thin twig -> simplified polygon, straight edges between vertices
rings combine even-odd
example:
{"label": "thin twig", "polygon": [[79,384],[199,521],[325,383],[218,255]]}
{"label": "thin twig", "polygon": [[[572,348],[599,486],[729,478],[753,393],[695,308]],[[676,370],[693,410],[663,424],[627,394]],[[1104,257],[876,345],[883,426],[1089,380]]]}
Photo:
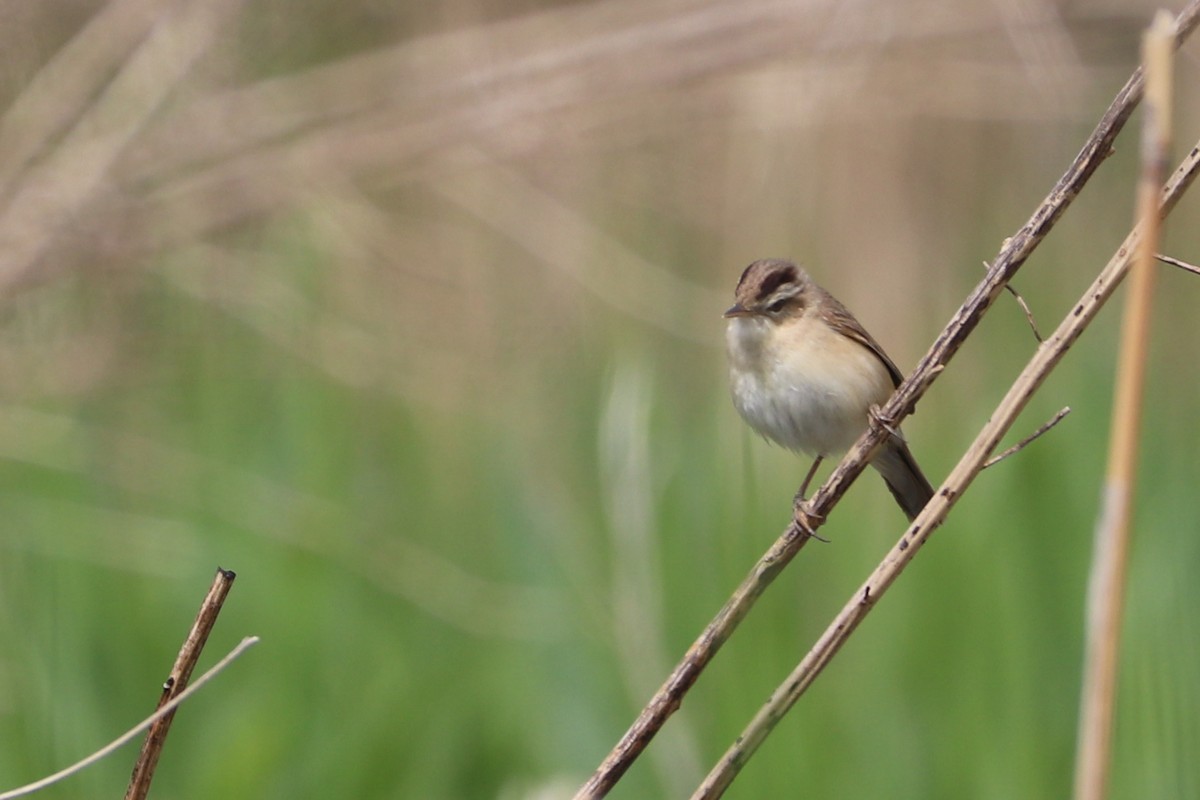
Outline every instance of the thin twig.
{"label": "thin twig", "polygon": [[1071,411],[1070,407],[1065,407],[1029,435],[1017,443],[987,460],[983,466],[984,470],[1020,451],[1055,426]]}
{"label": "thin twig", "polygon": [[[857,589],[797,667],[777,689],[692,796],[692,800],[708,800],[719,797],[785,713],[810,686],[947,515],[949,511],[983,468],[983,464],[1041,383],[1099,311],[1125,275],[1142,238],[1140,226],[1130,233],[1110,261],[1045,343],[1040,346],[943,485],[861,587]],[[1169,212],[1200,170],[1200,142],[1162,190],[1161,216]]]}
{"label": "thin twig", "polygon": [[1087,601],[1085,653],[1074,786],[1075,800],[1104,800],[1111,766],[1111,740],[1117,685],[1117,666],[1132,517],[1153,293],[1157,270],[1154,263],[1162,221],[1157,211],[1159,188],[1166,170],[1171,137],[1173,30],[1170,14],[1160,10],[1143,39],[1143,61],[1147,76],[1146,105],[1143,112],[1142,167],[1138,190],[1138,214],[1143,235],[1138,248],[1122,327],[1106,480],[1096,529]]}
{"label": "thin twig", "polygon": [[[1038,328],[1032,312],[1029,306],[1020,293],[1013,287],[1011,283],[1006,283],[1005,288],[1016,300],[1022,309],[1026,317],[1035,338],[1040,345],[1044,340]],[[990,269],[991,265],[984,261],[984,269]]]}
{"label": "thin twig", "polygon": [[[575,795],[576,800],[605,797],[683,700],[698,676],[775,577],[797,553],[871,459],[886,433],[881,426],[872,425],[850,450],[813,498],[794,507],[793,520],[761,559],[692,646],[602,763]],[[883,418],[896,423],[908,413],[977,325],[1003,287],[1029,257],[1110,152],[1112,144],[1142,95],[1142,75],[1139,67],[1121,89],[1076,158],[1026,224],[1004,244],[991,269],[948,323],[917,367],[880,411]],[[1200,18],[1200,0],[1192,0],[1177,21],[1177,45],[1191,33]]]}
{"label": "thin twig", "polygon": [[1182,260],[1161,254],[1156,254],[1155,258],[1160,261],[1196,274],[1200,275],[1200,267],[1191,264]]}
{"label": "thin twig", "polygon": [[101,760],[130,741],[161,718],[172,713],[180,705],[191,697],[213,678],[227,667],[250,647],[258,643],[260,639],[256,635],[245,638],[228,654],[199,678],[187,689],[175,697],[148,717],[107,745],[76,763],[54,774],[35,782],[0,794],[0,800],[12,800],[32,794],[64,779],[84,769]]}
{"label": "thin twig", "polygon": [[[187,688],[190,677],[199,659],[204,646],[236,577],[235,572],[218,567],[211,586],[202,603],[193,625],[178,654],[173,667],[164,685],[159,701],[160,708]],[[133,769],[125,800],[143,800],[147,796],[156,766],[174,717],[173,712],[158,719],[149,730]]]}

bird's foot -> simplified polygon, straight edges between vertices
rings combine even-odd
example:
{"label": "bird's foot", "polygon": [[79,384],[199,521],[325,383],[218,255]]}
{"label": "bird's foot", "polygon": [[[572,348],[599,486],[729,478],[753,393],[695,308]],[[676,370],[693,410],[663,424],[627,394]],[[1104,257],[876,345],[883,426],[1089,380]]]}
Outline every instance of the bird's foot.
{"label": "bird's foot", "polygon": [[793,520],[796,527],[808,537],[827,543],[830,541],[816,534],[815,530],[825,523],[825,517],[813,511],[811,503],[798,495],[795,500],[793,511]]}
{"label": "bird's foot", "polygon": [[873,404],[868,407],[868,418],[871,425],[883,428],[893,439],[903,441],[903,437],[898,428],[891,419],[884,416],[878,405]]}

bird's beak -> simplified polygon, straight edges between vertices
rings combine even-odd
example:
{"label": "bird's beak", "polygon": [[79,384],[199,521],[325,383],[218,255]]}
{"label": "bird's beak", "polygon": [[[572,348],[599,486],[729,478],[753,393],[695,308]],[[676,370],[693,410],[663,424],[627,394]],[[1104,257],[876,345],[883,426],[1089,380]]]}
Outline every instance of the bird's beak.
{"label": "bird's beak", "polygon": [[723,313],[724,318],[732,318],[746,316],[750,315],[750,312],[740,304],[736,303]]}

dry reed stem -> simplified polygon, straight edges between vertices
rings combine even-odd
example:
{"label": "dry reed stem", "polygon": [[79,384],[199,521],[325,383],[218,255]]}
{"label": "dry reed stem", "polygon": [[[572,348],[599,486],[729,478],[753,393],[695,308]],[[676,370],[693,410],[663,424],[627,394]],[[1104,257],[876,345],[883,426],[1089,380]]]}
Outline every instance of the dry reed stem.
{"label": "dry reed stem", "polygon": [[[883,425],[871,425],[809,502],[795,506],[793,521],[765,553],[714,618],[703,631],[620,740],[575,795],[575,800],[604,797],[633,763],[676,708],[714,655],[729,637],[767,587],[800,549],[866,466],[887,433]],[[1055,224],[1111,150],[1112,143],[1140,99],[1142,91],[1142,70],[1138,68],[1119,92],[1078,155],[1028,221],[1015,235],[1006,240],[984,279],[966,299],[912,373],[879,412],[880,420],[893,426],[907,415],[980,321],[999,293]],[[1176,47],[1191,33],[1200,19],[1200,0],[1192,0],[1176,20],[1175,37]],[[929,507],[906,534],[928,535],[919,522],[929,513]],[[985,456],[993,451],[1000,436],[988,444]],[[938,505],[936,496],[930,507]]]}
{"label": "dry reed stem", "polygon": [[[158,705],[160,709],[185,690],[207,640],[236,577],[234,571],[218,568],[212,584],[201,605],[196,618],[180,650],[162,691]],[[151,781],[174,716],[173,711],[160,717],[150,727],[133,769],[125,800],[144,800],[148,793]]]}
{"label": "dry reed stem", "polygon": [[141,732],[163,717],[172,713],[184,702],[189,699],[248,649],[260,641],[255,635],[241,639],[240,643],[215,665],[207,671],[188,688],[129,730],[103,747],[72,765],[35,782],[0,794],[0,800],[12,800],[30,795],[65,779],[98,762],[129,742]]}
{"label": "dry reed stem", "polygon": [[[778,722],[820,674],[946,516],[982,469],[986,460],[1029,399],[1105,303],[1124,276],[1142,239],[1140,226],[1130,233],[1110,261],[1051,336],[1040,346],[961,459],[929,503],[858,590],[851,597],[797,667],[776,690],[692,796],[692,800],[708,800],[719,797]],[[1200,143],[1198,143],[1161,193],[1160,214],[1167,214],[1193,180],[1200,165]]]}
{"label": "dry reed stem", "polygon": [[1147,78],[1146,103],[1143,112],[1142,167],[1138,190],[1138,216],[1143,233],[1137,253],[1121,332],[1107,474],[1096,529],[1087,600],[1085,655],[1081,696],[1074,792],[1075,800],[1101,800],[1106,796],[1111,765],[1111,743],[1116,694],[1121,621],[1124,599],[1145,379],[1153,290],[1158,268],[1154,261],[1160,236],[1160,217],[1157,211],[1158,193],[1166,170],[1171,137],[1173,32],[1170,14],[1160,10],[1143,39],[1143,62]]}

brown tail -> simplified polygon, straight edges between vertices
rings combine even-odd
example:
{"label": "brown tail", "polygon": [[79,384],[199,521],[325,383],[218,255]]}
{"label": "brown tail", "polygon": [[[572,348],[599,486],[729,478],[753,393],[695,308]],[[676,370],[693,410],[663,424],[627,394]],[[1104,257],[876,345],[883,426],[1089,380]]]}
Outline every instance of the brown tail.
{"label": "brown tail", "polygon": [[882,475],[890,491],[910,521],[912,521],[933,496],[933,489],[923,474],[907,446],[902,440],[890,439],[874,458],[872,464]]}

